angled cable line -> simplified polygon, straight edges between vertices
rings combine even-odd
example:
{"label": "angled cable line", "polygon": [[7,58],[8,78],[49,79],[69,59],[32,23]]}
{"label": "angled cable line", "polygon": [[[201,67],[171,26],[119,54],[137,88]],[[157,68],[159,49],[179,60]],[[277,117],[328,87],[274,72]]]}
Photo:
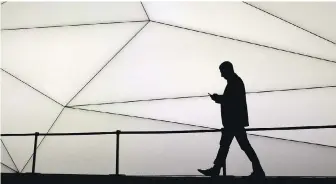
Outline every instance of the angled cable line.
{"label": "angled cable line", "polygon": [[323,61],[331,62],[332,63],[336,63],[336,61],[331,60],[318,57],[313,56],[306,54],[296,52],[288,50],[278,48],[261,44],[256,43],[248,41],[242,40],[236,38],[226,37],[228,36],[223,36],[212,33],[207,32],[193,29],[179,26],[166,23],[151,20],[151,22],[177,28],[186,30],[195,32],[204,34],[218,37],[222,38],[236,41],[253,45],[258,46],[275,50],[289,53],[303,56],[311,58],[316,59]]}
{"label": "angled cable line", "polygon": [[1,165],[5,166],[7,168],[16,173],[20,173],[19,172],[5,164],[1,162]]}
{"label": "angled cable line", "polygon": [[65,106],[67,106],[81,91],[96,77],[110,62],[125,48],[139,33],[148,25],[149,21],[147,21],[147,22],[135,35],[131,38],[130,39],[124,46],[120,48],[118,52],[113,55],[111,59],[109,59],[107,63],[90,79],[79,91],[75,94]]}
{"label": "angled cable line", "polygon": [[[56,122],[59,118],[63,111],[64,111],[65,107],[64,106],[52,124],[48,130],[47,133],[48,134],[55,124]],[[29,159],[28,159],[26,163],[22,169],[21,172],[23,171],[31,159],[32,159],[33,155],[34,154],[32,154]],[[38,145],[36,151],[37,151],[40,146],[46,137],[47,136],[44,136]]]}
{"label": "angled cable line", "polygon": [[144,102],[153,101],[170,100],[185,99],[194,98],[198,98],[207,97],[210,95],[206,94],[208,95],[192,96],[177,97],[165,98],[148,99],[135,100],[125,101],[108,102],[103,103],[87,104],[83,104],[68,106],[66,107],[79,107],[83,106],[98,105],[107,105],[118,104],[129,103]]}
{"label": "angled cable line", "polygon": [[3,1],[5,2],[1,2],[1,5],[5,4],[7,1]]}
{"label": "angled cable line", "polygon": [[114,115],[122,116],[132,118],[142,119],[147,120],[151,120],[163,122],[177,124],[181,125],[185,125],[201,128],[212,129],[214,128],[204,127],[206,126],[193,125],[185,123],[176,122],[164,120],[160,120],[152,118],[143,117],[139,116],[136,116],[124,114],[115,113],[99,111],[95,110],[91,110],[79,108],[67,107],[65,108],[67,108],[79,110],[85,111],[89,111],[94,112],[107,114]]}
{"label": "angled cable line", "polygon": [[279,92],[293,91],[306,90],[320,89],[331,88],[335,88],[336,86],[336,85],[328,85],[324,86],[315,86],[311,87],[295,88],[284,89],[270,90],[266,90],[251,92],[247,92],[247,94],[253,94],[264,93]]}
{"label": "angled cable line", "polygon": [[135,23],[144,22],[148,22],[148,20],[138,20],[136,21],[123,21],[107,22],[95,23],[77,24],[60,25],[44,26],[33,27],[19,28],[10,28],[0,29],[3,31],[7,31],[24,30],[37,29],[54,28],[71,27],[89,26],[100,25],[118,24],[129,23]]}
{"label": "angled cable line", "polygon": [[286,20],[267,11],[254,5],[250,3],[246,2],[243,1],[243,3],[250,6],[263,12],[276,18],[281,20],[298,28],[313,35],[318,37],[335,45],[336,45],[336,43],[326,38],[321,36],[306,29],[297,25]]}
{"label": "angled cable line", "polygon": [[48,98],[54,102],[61,106],[63,106],[63,105],[55,100],[49,96],[45,94],[37,89],[33,87],[29,84],[20,79],[7,71],[5,69],[1,68],[2,71],[13,77],[24,84],[28,86],[39,93]]}
{"label": "angled cable line", "polygon": [[[209,95],[207,94],[206,95],[190,96],[174,97],[168,98],[169,97],[164,98],[148,99],[133,100],[127,101],[108,102],[104,103],[86,104],[82,104],[70,106],[67,107],[77,107],[95,105],[107,105],[118,104],[129,103],[144,102],[153,101],[172,100],[185,99],[196,98],[209,97]],[[330,85],[328,86],[317,86],[313,87],[297,88],[282,89],[272,90],[265,90],[250,92],[246,92],[246,94],[258,94],[263,93],[282,92],[294,91],[305,90],[321,89],[328,88],[336,88],[336,85]]]}
{"label": "angled cable line", "polygon": [[145,12],[148,20],[150,21],[150,19],[146,10],[142,1],[141,4],[143,8],[143,9]]}
{"label": "angled cable line", "polygon": [[1,141],[3,145],[4,148],[9,156],[15,167],[17,173],[18,171],[19,173],[19,170],[12,157],[7,148],[2,139],[1,140]]}
{"label": "angled cable line", "polygon": [[287,139],[283,138],[273,137],[264,135],[260,135],[256,134],[248,133],[250,135],[259,137],[263,137],[267,138],[280,140],[293,142],[297,143],[310,144],[310,145],[319,146],[331,148],[336,148],[336,146],[334,146],[323,144],[315,143],[304,141],[299,141],[291,139]]}
{"label": "angled cable line", "polygon": [[[84,109],[80,108],[66,107],[67,108],[80,110],[85,111],[101,113],[106,114],[122,116],[126,117],[133,118],[141,119],[150,120],[168,123],[176,124],[194,127],[203,128],[215,131],[220,130],[218,129],[204,126],[188,124],[186,123],[176,122],[164,120],[152,118],[144,117],[130,115],[117,113],[105,112],[101,111]],[[308,144],[318,146],[320,146],[332,148],[336,148],[336,146],[333,146],[315,143],[307,142],[303,141],[299,141],[290,139],[280,138],[268,136],[253,134],[248,133],[248,135],[263,137],[267,138],[280,140],[293,142],[300,143]],[[292,128],[290,127],[286,127],[282,128],[248,128],[255,131],[266,129],[277,129],[282,130],[280,129],[288,130]],[[334,128],[336,127],[336,125],[335,125],[324,126]],[[202,132],[203,131],[197,130],[194,131],[198,132]],[[314,126],[310,126],[313,127],[310,129],[315,129]],[[299,128],[302,129],[306,129],[304,128]],[[180,131],[183,132],[185,131]]]}

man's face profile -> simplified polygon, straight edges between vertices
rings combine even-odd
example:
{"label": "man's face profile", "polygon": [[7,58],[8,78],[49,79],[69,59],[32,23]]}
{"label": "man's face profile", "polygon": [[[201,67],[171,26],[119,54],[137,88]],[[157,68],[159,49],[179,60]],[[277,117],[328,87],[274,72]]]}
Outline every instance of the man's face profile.
{"label": "man's face profile", "polygon": [[227,79],[227,72],[225,72],[225,69],[220,69],[221,75],[223,78]]}

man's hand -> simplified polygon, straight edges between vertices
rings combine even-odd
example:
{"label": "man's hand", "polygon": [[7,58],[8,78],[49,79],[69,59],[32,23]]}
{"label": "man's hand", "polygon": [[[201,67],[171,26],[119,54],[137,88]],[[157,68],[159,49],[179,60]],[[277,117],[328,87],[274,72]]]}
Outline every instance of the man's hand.
{"label": "man's hand", "polygon": [[219,95],[217,94],[216,93],[211,95],[212,94],[208,93],[212,100],[215,101],[217,100]]}

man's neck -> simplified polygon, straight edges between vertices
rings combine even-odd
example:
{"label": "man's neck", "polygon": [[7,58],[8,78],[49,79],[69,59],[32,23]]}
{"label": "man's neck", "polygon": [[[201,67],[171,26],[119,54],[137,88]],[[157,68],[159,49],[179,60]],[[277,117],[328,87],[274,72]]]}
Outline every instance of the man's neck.
{"label": "man's neck", "polygon": [[236,73],[232,74],[227,80],[228,84],[229,83],[235,79],[237,75],[236,74]]}

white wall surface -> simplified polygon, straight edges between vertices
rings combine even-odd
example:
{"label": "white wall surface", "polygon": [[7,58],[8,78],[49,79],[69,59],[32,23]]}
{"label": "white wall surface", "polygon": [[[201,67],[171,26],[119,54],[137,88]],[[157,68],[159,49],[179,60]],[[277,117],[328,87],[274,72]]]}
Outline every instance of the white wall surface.
{"label": "white wall surface", "polygon": [[[53,132],[81,132],[127,130],[171,130],[200,129],[195,127],[79,110],[66,109],[60,114],[63,107],[57,103],[74,105],[103,103],[121,101],[199,95],[210,93],[222,93],[226,83],[220,76],[218,65],[227,59],[234,64],[235,70],[243,79],[248,92],[268,90],[336,85],[336,49],[335,45],[277,19],[243,3],[165,2],[145,2],[144,5],[151,20],[234,38],[322,58],[318,59],[276,50],[152,22],[146,25],[147,16],[140,2],[118,3],[16,3],[8,2],[1,6],[2,38],[1,73],[1,133],[16,133]],[[196,169],[210,167],[218,147],[219,133],[205,134],[153,135],[121,135],[121,173],[138,175],[143,174],[198,174]],[[335,88],[254,94],[247,95],[251,127],[298,126],[336,124]],[[38,149],[37,172],[44,173],[92,174],[114,174],[115,136],[86,136],[66,137],[47,137]],[[336,153],[334,148],[249,135],[250,139],[265,169],[267,175],[336,176]],[[127,114],[217,128],[221,127],[219,107],[207,98],[192,98],[183,100],[144,102],[125,104],[81,106],[82,108]],[[336,146],[335,129],[320,130],[253,132],[257,134],[321,144]],[[31,156],[33,149],[33,137],[1,137],[20,171],[31,172]],[[228,159],[228,174],[239,175],[248,175],[251,171],[250,163],[234,140]],[[300,15],[290,16],[295,9],[300,9],[296,4],[286,18],[290,21],[297,22],[325,37],[334,38],[330,33],[335,26],[330,21],[330,30],[326,31],[325,22],[316,30],[313,25],[325,18],[318,17],[309,23]],[[142,22],[14,30],[7,29],[119,22],[124,21],[144,21]],[[2,149],[2,159],[6,165],[13,167],[8,155]],[[283,14],[280,5],[277,9],[264,5],[275,14]],[[75,98],[71,100],[93,77],[95,77]]]}

